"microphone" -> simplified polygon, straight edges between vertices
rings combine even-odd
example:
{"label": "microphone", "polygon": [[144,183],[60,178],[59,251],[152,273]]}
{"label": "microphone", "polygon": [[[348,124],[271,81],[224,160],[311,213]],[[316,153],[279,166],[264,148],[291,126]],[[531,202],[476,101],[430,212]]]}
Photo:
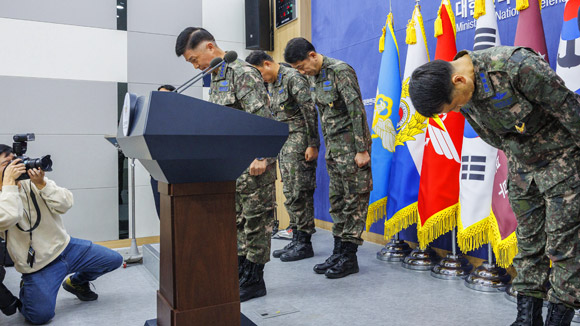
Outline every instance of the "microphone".
{"label": "microphone", "polygon": [[[173,92],[181,93],[186,89],[190,87],[191,85],[186,87],[184,86],[188,85],[191,82],[193,81],[192,85],[199,80],[198,78],[208,71],[213,67],[215,68],[216,67],[224,61],[225,60],[219,57],[215,57],[210,63],[209,67],[208,67],[183,84],[176,88]],[[184,89],[181,88],[185,87]]]}
{"label": "microphone", "polygon": [[[223,59],[218,57],[214,58],[211,62],[209,67],[204,70],[199,74],[191,79],[177,89],[176,88],[175,92],[181,93],[187,89],[207,75],[211,73],[219,66],[225,61],[228,64],[233,62],[239,57],[235,51],[229,51],[225,54]],[[180,87],[184,87],[184,88],[178,91]]]}

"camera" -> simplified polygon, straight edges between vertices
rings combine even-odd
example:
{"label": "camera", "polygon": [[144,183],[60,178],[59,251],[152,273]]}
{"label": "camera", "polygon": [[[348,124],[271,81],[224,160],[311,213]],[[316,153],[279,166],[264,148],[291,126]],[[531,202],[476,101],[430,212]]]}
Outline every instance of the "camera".
{"label": "camera", "polygon": [[[21,161],[25,166],[27,171],[31,169],[39,168],[46,172],[52,171],[52,165],[53,163],[50,155],[46,155],[39,158],[30,158],[24,155],[27,151],[28,141],[35,141],[35,133],[28,133],[26,134],[17,134],[13,136],[13,152],[15,156],[14,160],[21,159]],[[24,180],[29,179],[28,173],[24,173],[16,180]]]}

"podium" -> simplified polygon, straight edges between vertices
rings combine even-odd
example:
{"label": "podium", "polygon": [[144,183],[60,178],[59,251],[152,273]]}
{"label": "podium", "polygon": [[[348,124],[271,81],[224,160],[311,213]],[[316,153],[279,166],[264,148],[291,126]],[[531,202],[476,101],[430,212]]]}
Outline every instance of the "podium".
{"label": "podium", "polygon": [[237,247],[235,206],[235,181],[256,157],[275,157],[288,137],[288,128],[286,124],[179,94],[168,92],[152,92],[149,98],[127,95],[122,119],[117,134],[118,143],[126,156],[138,159],[153,177],[158,180],[161,197],[160,234],[160,286],[157,296],[157,325],[170,326],[201,325],[240,325],[240,307],[237,262]]}

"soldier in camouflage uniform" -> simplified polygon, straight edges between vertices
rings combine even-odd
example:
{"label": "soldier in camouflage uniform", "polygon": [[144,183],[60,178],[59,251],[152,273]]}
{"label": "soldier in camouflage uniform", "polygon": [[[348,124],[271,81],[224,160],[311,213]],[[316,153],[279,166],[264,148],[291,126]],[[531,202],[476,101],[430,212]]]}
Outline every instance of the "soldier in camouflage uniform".
{"label": "soldier in camouflage uniform", "polygon": [[[410,84],[410,94],[414,105],[421,114],[428,116],[451,111],[460,111],[483,140],[506,153],[509,164],[508,186],[510,202],[518,221],[517,231],[518,253],[513,262],[518,274],[512,284],[518,292],[518,316],[513,325],[542,325],[541,306],[546,293],[550,302],[546,325],[569,325],[576,309],[580,308],[580,267],[578,250],[580,219],[580,97],[565,87],[563,82],[543,59],[530,49],[513,47],[495,47],[480,51],[461,51],[451,63],[439,60],[424,65],[414,72]],[[549,277],[552,287],[548,292],[544,285]],[[548,277],[551,258],[554,268]]]}
{"label": "soldier in camouflage uniform", "polygon": [[316,170],[318,151],[320,145],[318,133],[318,119],[316,109],[311,96],[308,80],[294,69],[278,64],[267,54],[263,51],[254,51],[245,60],[257,68],[268,85],[271,99],[271,110],[277,120],[289,123],[289,136],[279,155],[279,160],[283,186],[283,191],[286,198],[285,205],[290,217],[290,226],[293,230],[293,240],[281,250],[274,250],[273,257],[279,257],[283,261],[295,261],[314,256],[311,240],[311,235],[315,232],[314,215],[314,201],[313,197],[316,184]]}
{"label": "soldier in camouflage uniform", "polygon": [[372,189],[372,177],[370,163],[371,138],[364,107],[355,71],[347,63],[324,56],[316,52],[314,46],[304,38],[296,38],[289,41],[285,50],[285,60],[301,73],[309,76],[313,91],[313,96],[319,111],[326,148],[325,157],[330,180],[329,190],[330,214],[333,220],[334,249],[332,255],[323,263],[314,266],[314,271],[329,278],[341,278],[353,273],[357,273],[359,269],[356,254],[358,246],[364,243],[361,236],[364,229],[370,193]]}
{"label": "soldier in camouflage uniform", "polygon": [[[238,257],[240,284],[240,298],[242,302],[257,297],[266,295],[266,289],[263,277],[263,270],[270,257],[270,236],[272,232],[275,195],[275,183],[276,177],[275,158],[256,158],[250,166],[236,181],[236,221],[238,232]],[[210,102],[230,107],[261,116],[272,118],[269,108],[269,101],[266,88],[258,70],[241,60],[237,60],[229,64],[225,62],[213,72],[210,90]],[[196,68],[202,70],[208,67],[211,61],[217,57],[224,57],[225,52],[218,47],[213,36],[203,28],[188,27],[178,36],[176,44],[176,55],[182,56]]]}

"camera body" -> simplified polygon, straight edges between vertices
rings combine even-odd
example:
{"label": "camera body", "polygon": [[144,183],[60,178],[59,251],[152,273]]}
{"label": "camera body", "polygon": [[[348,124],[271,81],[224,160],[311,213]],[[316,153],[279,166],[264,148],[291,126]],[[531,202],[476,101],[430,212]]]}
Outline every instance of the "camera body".
{"label": "camera body", "polygon": [[[27,172],[29,169],[40,168],[46,172],[52,171],[52,165],[53,163],[50,155],[46,155],[39,158],[30,158],[24,155],[27,151],[28,141],[35,141],[35,133],[28,133],[26,134],[17,134],[13,136],[13,152],[15,156],[14,160],[21,159],[21,161],[25,166]],[[24,180],[29,179],[28,173],[24,173],[16,180]]]}

